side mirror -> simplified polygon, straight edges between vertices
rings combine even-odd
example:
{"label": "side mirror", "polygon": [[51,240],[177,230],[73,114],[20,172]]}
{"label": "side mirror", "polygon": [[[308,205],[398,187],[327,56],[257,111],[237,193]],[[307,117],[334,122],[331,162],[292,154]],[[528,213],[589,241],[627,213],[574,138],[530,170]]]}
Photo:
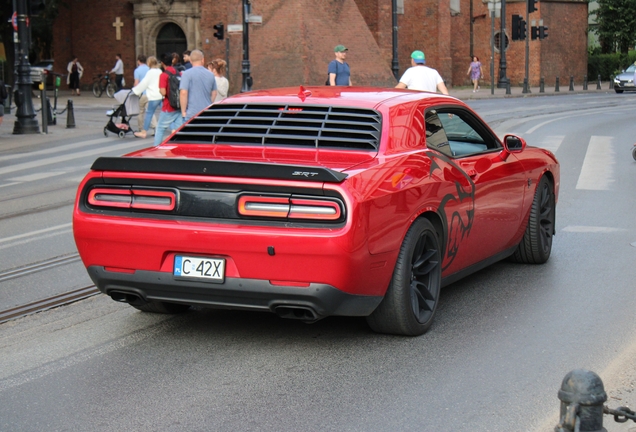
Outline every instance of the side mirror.
{"label": "side mirror", "polygon": [[505,135],[503,142],[504,148],[500,154],[501,159],[505,161],[511,153],[518,153],[523,151],[526,147],[526,143],[524,139],[516,135]]}

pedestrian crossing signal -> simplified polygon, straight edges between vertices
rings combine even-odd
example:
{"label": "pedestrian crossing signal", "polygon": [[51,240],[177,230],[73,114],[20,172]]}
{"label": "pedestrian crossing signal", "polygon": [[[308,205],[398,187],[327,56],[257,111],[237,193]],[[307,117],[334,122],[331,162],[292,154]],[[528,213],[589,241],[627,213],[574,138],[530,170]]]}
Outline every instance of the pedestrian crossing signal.
{"label": "pedestrian crossing signal", "polygon": [[224,25],[223,23],[219,23],[213,26],[213,27],[215,31],[214,36],[216,38],[220,40],[223,40],[224,38]]}

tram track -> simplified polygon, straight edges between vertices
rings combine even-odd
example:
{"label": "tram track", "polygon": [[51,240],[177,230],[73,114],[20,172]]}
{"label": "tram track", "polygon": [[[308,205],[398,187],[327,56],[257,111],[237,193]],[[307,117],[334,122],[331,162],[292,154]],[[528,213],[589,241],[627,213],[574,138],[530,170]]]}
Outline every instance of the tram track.
{"label": "tram track", "polygon": [[94,296],[100,292],[94,285],[90,285],[53,296],[23,305],[0,311],[0,324],[12,320],[25,316],[68,304]]}
{"label": "tram track", "polygon": [[76,262],[81,260],[80,255],[76,252],[70,254],[62,255],[38,262],[29,264],[8,270],[2,271],[0,273],[0,282],[3,282],[12,279],[33,274],[42,271]]}

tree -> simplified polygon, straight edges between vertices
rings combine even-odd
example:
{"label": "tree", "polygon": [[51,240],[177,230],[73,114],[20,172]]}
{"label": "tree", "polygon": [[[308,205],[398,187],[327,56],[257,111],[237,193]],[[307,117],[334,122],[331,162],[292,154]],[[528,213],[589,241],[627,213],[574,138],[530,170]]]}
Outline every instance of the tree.
{"label": "tree", "polygon": [[592,12],[596,17],[597,25],[593,30],[599,37],[601,48],[604,53],[614,52],[618,51],[626,55],[628,50],[633,47],[636,40],[636,0],[597,0],[598,8]]}

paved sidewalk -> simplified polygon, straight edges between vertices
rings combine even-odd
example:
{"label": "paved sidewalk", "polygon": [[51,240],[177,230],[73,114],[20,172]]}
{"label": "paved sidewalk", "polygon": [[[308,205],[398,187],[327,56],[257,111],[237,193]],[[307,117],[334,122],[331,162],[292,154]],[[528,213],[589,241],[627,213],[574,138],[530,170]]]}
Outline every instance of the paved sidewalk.
{"label": "paved sidewalk", "polygon": [[[83,92],[81,96],[72,96],[68,90],[60,90],[58,98],[58,112],[64,110],[67,106],[67,100],[72,100],[74,110],[75,128],[67,128],[67,112],[57,115],[57,125],[48,125],[48,134],[30,134],[12,135],[15,121],[15,106],[11,108],[11,113],[5,114],[3,123],[0,127],[0,152],[33,146],[41,145],[47,142],[73,138],[88,137],[103,137],[103,129],[109,119],[105,112],[118,105],[117,101],[104,95],[100,98],[96,98],[89,92]],[[539,87],[531,87],[530,93],[524,94],[521,87],[511,87],[510,94],[506,94],[506,89],[495,88],[493,93],[489,87],[482,87],[478,92],[473,92],[471,87],[456,87],[450,89],[450,95],[465,101],[483,99],[570,95],[575,94],[604,93],[615,93],[608,82],[603,82],[599,91],[595,82],[588,85],[588,90],[583,90],[582,85],[575,85],[573,91],[569,91],[569,83],[560,86],[560,92],[555,92],[554,86],[545,88],[541,93]],[[34,110],[40,109],[41,104],[39,97],[33,97]],[[36,118],[41,129],[42,126],[42,114],[38,112]],[[137,129],[137,121],[134,117],[131,122],[132,128]],[[53,105],[53,92],[46,92]],[[127,134],[124,139],[134,139],[133,134]],[[112,134],[108,134],[114,139],[120,139]]]}

